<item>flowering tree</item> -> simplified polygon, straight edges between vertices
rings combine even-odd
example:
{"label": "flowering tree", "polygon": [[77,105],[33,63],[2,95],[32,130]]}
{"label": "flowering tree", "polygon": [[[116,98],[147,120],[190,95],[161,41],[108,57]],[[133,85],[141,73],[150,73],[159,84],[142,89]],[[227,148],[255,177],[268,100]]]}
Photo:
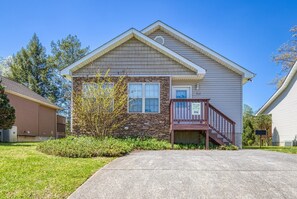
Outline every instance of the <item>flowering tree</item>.
{"label": "flowering tree", "polygon": [[125,123],[125,121],[128,119],[126,114],[123,118],[123,113],[126,113],[128,96],[127,91],[127,84],[124,76],[113,78],[109,76],[108,72],[103,76],[99,73],[91,80],[93,81],[83,82],[81,90],[73,93],[73,120],[75,125],[74,127],[79,134],[83,134],[98,137],[104,137],[109,136]]}

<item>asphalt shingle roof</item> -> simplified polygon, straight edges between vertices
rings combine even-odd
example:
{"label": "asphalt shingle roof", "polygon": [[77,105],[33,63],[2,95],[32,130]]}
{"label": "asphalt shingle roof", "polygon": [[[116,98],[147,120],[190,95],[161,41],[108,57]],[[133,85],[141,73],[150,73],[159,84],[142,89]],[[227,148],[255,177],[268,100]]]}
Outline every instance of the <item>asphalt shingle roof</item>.
{"label": "asphalt shingle roof", "polygon": [[34,92],[25,86],[21,84],[11,80],[5,77],[1,76],[0,75],[0,80],[2,80],[1,84],[5,87],[5,90],[9,92],[10,91],[17,93],[22,96],[24,96],[33,100],[39,101],[41,103],[45,105],[47,105],[51,107],[56,107],[56,109],[59,109],[59,107],[49,101],[49,100]]}

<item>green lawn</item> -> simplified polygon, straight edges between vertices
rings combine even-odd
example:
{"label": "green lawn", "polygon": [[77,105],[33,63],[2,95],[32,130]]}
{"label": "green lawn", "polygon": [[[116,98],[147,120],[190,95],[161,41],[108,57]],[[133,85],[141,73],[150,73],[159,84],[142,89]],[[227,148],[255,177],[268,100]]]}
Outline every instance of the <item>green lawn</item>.
{"label": "green lawn", "polygon": [[244,146],[243,149],[259,149],[264,150],[275,151],[280,152],[293,154],[297,154],[297,147],[289,147],[273,146],[264,146],[260,148],[259,146]]}
{"label": "green lawn", "polygon": [[0,198],[66,198],[89,177],[101,167],[113,160],[115,158],[68,158],[46,155],[35,150],[37,143],[22,143],[8,144],[0,143]]}

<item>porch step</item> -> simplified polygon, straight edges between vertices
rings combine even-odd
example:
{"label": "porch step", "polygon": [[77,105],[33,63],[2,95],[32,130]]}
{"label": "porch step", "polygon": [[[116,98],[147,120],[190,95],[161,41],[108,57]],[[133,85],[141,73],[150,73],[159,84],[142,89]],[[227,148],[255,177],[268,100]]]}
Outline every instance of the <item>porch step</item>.
{"label": "porch step", "polygon": [[210,131],[209,135],[212,140],[216,142],[218,143],[216,144],[223,145],[227,145],[232,144],[222,136],[214,131],[210,129],[209,131]]}

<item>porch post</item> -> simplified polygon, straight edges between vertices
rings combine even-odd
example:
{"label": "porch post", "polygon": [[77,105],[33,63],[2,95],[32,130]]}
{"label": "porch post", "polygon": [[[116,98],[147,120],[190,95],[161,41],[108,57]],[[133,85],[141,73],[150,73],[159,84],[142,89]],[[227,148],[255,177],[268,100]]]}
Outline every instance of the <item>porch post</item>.
{"label": "porch post", "polygon": [[209,148],[209,130],[206,130],[206,144],[205,142],[206,146],[206,150],[210,149]]}

